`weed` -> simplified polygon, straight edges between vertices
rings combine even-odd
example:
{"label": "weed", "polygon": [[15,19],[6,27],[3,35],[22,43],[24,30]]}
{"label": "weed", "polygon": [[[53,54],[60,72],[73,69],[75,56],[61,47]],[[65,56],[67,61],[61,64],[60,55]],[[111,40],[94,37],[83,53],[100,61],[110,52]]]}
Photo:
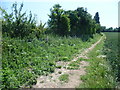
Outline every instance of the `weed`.
{"label": "weed", "polygon": [[62,57],[58,59],[60,60],[58,61],[66,61],[64,62],[69,61],[71,60],[67,57]]}
{"label": "weed", "polygon": [[60,76],[59,79],[60,81],[67,82],[69,81],[69,75],[68,74],[64,74]]}
{"label": "weed", "polygon": [[58,73],[61,74],[63,72],[59,71]]}
{"label": "weed", "polygon": [[60,68],[59,69],[63,67],[61,66],[56,66],[56,68]]}
{"label": "weed", "polygon": [[67,66],[70,66],[66,68],[68,69],[79,69],[80,65],[80,61],[78,60],[73,62],[72,62]]}

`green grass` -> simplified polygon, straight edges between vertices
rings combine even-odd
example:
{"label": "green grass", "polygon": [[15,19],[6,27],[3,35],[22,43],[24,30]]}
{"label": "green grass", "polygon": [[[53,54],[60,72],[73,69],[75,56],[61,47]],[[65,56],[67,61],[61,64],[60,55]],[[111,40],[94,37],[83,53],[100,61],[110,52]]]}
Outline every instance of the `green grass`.
{"label": "green grass", "polygon": [[101,57],[101,58],[96,57],[103,54],[103,49],[105,42],[104,44],[104,40],[102,40],[102,42],[95,47],[88,55],[89,58],[90,56],[90,59],[86,61],[90,62],[90,66],[88,66],[86,71],[87,71],[86,75],[82,76],[81,78],[83,82],[79,87],[80,88],[115,88],[115,80],[111,71],[110,65],[106,59]]}
{"label": "green grass", "polygon": [[2,21],[0,17],[0,88],[2,84],[2,61],[1,63],[2,59]]}
{"label": "green grass", "polygon": [[64,61],[65,62],[70,61],[70,58],[66,57],[61,57],[60,56],[59,61]]}
{"label": "green grass", "polygon": [[64,74],[60,76],[59,79],[60,81],[67,82],[69,81],[69,75],[68,74]]}
{"label": "green grass", "polygon": [[116,32],[113,32],[109,33],[111,32],[107,32],[105,33],[106,37],[106,40],[104,46],[104,53],[107,57],[107,61],[109,62],[112,69],[113,75],[117,82],[120,82],[120,38],[119,40],[120,36],[120,33]]}
{"label": "green grass", "polygon": [[79,50],[90,47],[90,45],[96,42],[101,36],[97,34],[96,34],[92,40],[92,38],[89,40],[85,42],[83,42],[80,38],[72,37],[61,37],[49,35],[46,35],[42,38],[40,40],[34,39],[30,42],[23,40],[18,39],[20,38],[16,38],[4,37],[3,40],[2,45],[3,43],[2,50],[3,50],[2,57],[2,68],[3,76],[2,80],[3,84],[2,83],[2,88],[19,88],[23,85],[32,85],[36,83],[36,78],[40,75],[47,75],[50,73],[54,72],[54,70],[56,67],[56,62],[60,60],[61,61],[69,61],[73,59],[74,55],[76,55],[76,53],[79,53]]}
{"label": "green grass", "polygon": [[67,68],[68,69],[72,70],[71,69],[73,70],[76,69],[79,69],[80,65],[80,61],[83,59],[79,59],[76,61],[74,61],[69,64]]}

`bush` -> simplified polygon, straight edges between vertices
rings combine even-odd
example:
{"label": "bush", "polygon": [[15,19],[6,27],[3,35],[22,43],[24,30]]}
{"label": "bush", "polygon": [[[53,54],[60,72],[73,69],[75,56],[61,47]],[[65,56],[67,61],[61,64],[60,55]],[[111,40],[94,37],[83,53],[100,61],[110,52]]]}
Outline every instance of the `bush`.
{"label": "bush", "polygon": [[26,12],[22,13],[23,3],[21,4],[19,9],[17,9],[17,3],[14,3],[12,6],[13,11],[12,12],[11,14],[8,14],[4,9],[0,8],[1,12],[2,10],[3,17],[3,21],[2,25],[3,29],[3,36],[7,35],[8,36],[13,37],[17,37],[21,38],[28,37],[28,39],[30,35],[31,38],[36,38],[34,37],[40,38],[41,33],[44,34],[42,33],[46,30],[44,29],[45,23],[44,26],[41,22],[40,25],[36,26],[36,17],[32,15],[31,10],[28,16],[27,17]]}

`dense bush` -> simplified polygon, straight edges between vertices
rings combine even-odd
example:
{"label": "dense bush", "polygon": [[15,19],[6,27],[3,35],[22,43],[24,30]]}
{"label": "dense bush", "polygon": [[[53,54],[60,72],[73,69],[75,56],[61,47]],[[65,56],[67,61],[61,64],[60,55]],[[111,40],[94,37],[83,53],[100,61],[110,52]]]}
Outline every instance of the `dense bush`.
{"label": "dense bush", "polygon": [[19,9],[17,11],[17,3],[14,3],[12,7],[13,10],[11,14],[9,14],[4,10],[2,9],[4,19],[3,24],[2,28],[3,26],[3,33],[5,33],[10,36],[13,37],[21,37],[22,38],[30,34],[31,32],[32,34],[32,29],[35,28],[35,22],[36,24],[35,20],[35,19],[36,18],[32,19],[32,15],[30,11],[29,18],[29,20],[27,16],[26,17],[26,12],[25,12],[21,14],[21,13],[23,6],[23,2],[21,5]]}
{"label": "dense bush", "polygon": [[[6,35],[12,37],[17,37],[22,38],[26,37],[30,35],[31,39],[32,37],[31,38],[32,34],[34,38],[35,37],[37,37],[35,36],[39,37],[41,32],[43,32],[43,28],[45,26],[41,24],[38,26],[36,26],[36,17],[32,15],[31,10],[28,16],[27,17],[26,12],[22,13],[23,3],[21,4],[19,10],[17,7],[17,3],[14,3],[12,6],[12,11],[9,15],[4,9],[0,8],[1,12],[2,11],[3,18],[2,29],[3,27],[2,33],[3,31],[3,36]],[[42,28],[40,28],[41,26]]]}

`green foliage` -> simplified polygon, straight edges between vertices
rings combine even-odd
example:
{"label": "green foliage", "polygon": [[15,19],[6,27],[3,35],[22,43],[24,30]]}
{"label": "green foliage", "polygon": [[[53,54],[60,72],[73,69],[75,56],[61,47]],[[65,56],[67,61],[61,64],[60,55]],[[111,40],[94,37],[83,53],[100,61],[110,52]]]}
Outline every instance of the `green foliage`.
{"label": "green foliage", "polygon": [[96,24],[96,32],[99,33],[101,32],[101,28],[100,24]]}
{"label": "green foliage", "polygon": [[69,61],[71,60],[67,57],[61,57],[60,56],[59,61],[66,61],[64,62]]}
{"label": "green foliage", "polygon": [[67,15],[64,14],[64,10],[60,8],[62,7],[58,4],[55,4],[51,10],[50,8],[51,14],[50,16],[49,14],[50,19],[48,20],[48,24],[51,31],[52,29],[54,34],[55,33],[59,35],[63,35],[61,36],[67,35],[70,29],[70,23],[69,25],[70,21],[68,17],[67,16]]}
{"label": "green foliage", "polygon": [[[94,27],[94,21],[91,21],[91,16],[86,14],[85,10],[81,9],[77,11],[80,13],[76,12],[74,16],[77,23],[75,23],[76,27],[75,27],[69,24],[74,23],[71,20],[69,13],[67,13],[63,10],[59,4],[55,5],[51,11],[51,15],[49,15],[50,19],[48,23],[49,23],[49,28],[51,29],[46,29],[44,23],[43,25],[41,21],[37,27],[36,22],[36,18],[34,17],[33,16],[31,12],[27,17],[26,12],[22,13],[23,6],[23,2],[20,6],[18,10],[17,7],[17,3],[14,3],[12,7],[12,13],[8,14],[4,9],[0,8],[1,12],[2,10],[3,18],[2,24],[3,30],[2,51],[3,51],[2,56],[2,76],[3,74],[2,80],[3,84],[1,85],[3,89],[13,88],[17,88],[30,86],[36,83],[36,79],[38,75],[47,75],[50,73],[54,72],[54,70],[57,66],[56,66],[55,62],[59,60],[68,61],[69,61],[74,57],[72,57],[74,54],[79,52],[79,49],[86,48],[88,47],[99,39],[100,35],[93,35],[94,39],[90,38],[89,37],[89,41],[85,42],[83,42],[80,38],[74,37],[66,37],[66,35],[68,35],[72,32],[70,28],[75,28],[76,32],[74,33],[76,33],[81,30],[82,30],[86,29],[85,30],[84,34],[90,34],[89,29],[85,27],[84,23],[85,24],[90,27],[91,32],[92,30],[96,30],[96,27]],[[49,30],[50,30],[54,33],[65,37],[61,37],[50,35],[44,35],[44,33]],[[79,24],[84,26],[82,29],[80,28]],[[84,15],[87,15],[88,18],[85,18]],[[80,23],[84,21],[85,19],[85,22],[81,24]],[[83,17],[78,17],[79,15],[79,14]],[[83,20],[81,21],[79,23],[79,20]],[[91,23],[87,23],[87,22],[87,21]],[[59,66],[57,67],[59,68],[61,67]],[[92,27],[93,25],[94,29]]]}
{"label": "green foliage", "polygon": [[102,32],[120,32],[120,28],[115,27],[117,28],[110,27],[108,28],[104,27],[106,28],[102,29]]}
{"label": "green foliage", "polygon": [[71,62],[68,66],[70,66],[66,68],[68,69],[79,69],[80,65],[80,63],[81,59],[76,60],[78,61]]}
{"label": "green foliage", "polygon": [[60,68],[59,69],[63,67],[61,66],[56,66],[56,68]]}
{"label": "green foliage", "polygon": [[67,35],[76,36],[80,36],[82,37],[87,35],[88,37],[89,38],[93,36],[93,34],[97,33],[95,32],[100,33],[101,27],[99,23],[94,20],[98,20],[98,13],[97,12],[97,16],[95,16],[97,19],[92,19],[92,16],[82,7],[80,7],[75,10],[70,10],[66,11],[60,8],[62,7],[58,4],[57,4],[52,7],[54,8],[50,10],[51,12],[50,16],[49,14],[50,19],[48,21],[49,30],[51,30],[51,32],[55,33],[62,36]]}
{"label": "green foliage", "polygon": [[94,17],[95,20],[97,24],[100,24],[99,18],[100,19],[99,17],[99,13],[97,11]]}
{"label": "green foliage", "polygon": [[86,60],[90,62],[90,66],[88,66],[86,71],[87,71],[86,75],[82,76],[81,78],[83,82],[84,83],[80,85],[79,88],[115,88],[115,80],[113,76],[113,71],[112,73],[110,65],[106,59],[107,58],[97,57],[102,54],[103,56],[103,52],[104,40],[102,40],[102,42],[93,49],[88,55],[88,57],[91,59]]}
{"label": "green foliage", "polygon": [[3,33],[5,33],[11,36],[12,37],[18,37],[22,38],[28,35],[30,34],[28,33],[31,33],[33,28],[35,28],[35,23],[36,25],[35,18],[32,19],[32,14],[30,11],[29,18],[26,16],[26,12],[22,13],[21,12],[23,7],[23,3],[21,4],[19,9],[17,9],[17,3],[14,3],[12,7],[13,10],[11,14],[9,14],[4,10],[2,10],[4,19],[3,24]]}
{"label": "green foliage", "polygon": [[75,35],[77,34],[78,27],[77,29],[78,22],[78,18],[79,19],[77,15],[77,12],[69,10],[70,11],[65,11],[66,14],[68,14],[68,18],[70,19],[70,35],[74,36]]}
{"label": "green foliage", "polygon": [[61,29],[60,33],[61,37],[63,35],[68,35],[70,31],[70,21],[68,17],[66,16],[68,15],[62,15],[61,18],[60,23],[59,21],[60,25],[60,31]]}
{"label": "green foliage", "polygon": [[69,75],[68,74],[64,74],[60,76],[59,79],[60,81],[67,82],[69,81]]}
{"label": "green foliage", "polygon": [[[78,53],[80,49],[89,47],[92,43],[96,42],[100,37],[100,35],[95,35],[93,40],[92,38],[90,41],[91,42],[83,42],[80,38],[72,37],[61,37],[50,35],[44,35],[46,36],[42,37],[41,41],[37,39],[34,39],[30,42],[25,41],[27,40],[22,40],[18,38],[14,38],[6,37],[3,38],[2,47],[2,52],[3,50],[2,57],[2,71],[3,75],[2,80],[3,84],[2,85],[3,88],[12,88],[14,87],[19,88],[23,86],[29,86],[36,83],[36,79],[38,75],[46,75],[49,73],[55,72],[54,71],[54,69],[57,68],[55,62],[59,60],[60,58],[65,61],[72,60],[74,54]],[[60,66],[57,67],[60,68]]]}
{"label": "green foliage", "polygon": [[114,76],[116,80],[116,81],[120,81],[120,60],[119,62],[120,58],[120,49],[119,51],[120,44],[119,39],[120,33],[116,32],[107,32],[105,33],[106,37],[105,45],[103,51],[104,49],[104,53],[107,57],[107,61],[110,63],[112,70],[113,74],[114,72]]}
{"label": "green foliage", "polygon": [[40,24],[38,26],[39,30],[40,29],[42,33],[44,33],[46,29],[45,28],[46,23],[43,24],[40,20]]}
{"label": "green foliage", "polygon": [[37,37],[35,38],[39,39],[42,38],[44,35],[46,31],[45,25],[47,24],[45,23],[43,24],[40,20],[40,24],[38,26],[37,25],[35,29],[32,29],[32,33],[28,36],[30,37],[27,37],[28,39],[33,38]]}
{"label": "green foliage", "polygon": [[31,37],[32,38],[36,38],[34,37],[40,38],[41,32],[43,35],[44,30],[45,32],[44,28],[45,24],[43,26],[41,22],[40,24],[37,28],[36,23],[36,17],[32,15],[31,10],[29,14],[30,15],[26,15],[26,12],[22,13],[23,6],[23,2],[20,6],[18,10],[17,5],[17,3],[14,3],[12,6],[12,11],[9,15],[4,9],[0,8],[1,12],[2,10],[3,20],[2,24],[3,30],[3,36],[8,35],[6,36],[15,37],[24,38],[28,37],[27,38]]}
{"label": "green foliage", "polygon": [[101,32],[102,28],[100,25],[100,23],[99,18],[100,20],[99,13],[97,11],[94,17],[94,19],[96,23],[96,32],[99,33]]}

